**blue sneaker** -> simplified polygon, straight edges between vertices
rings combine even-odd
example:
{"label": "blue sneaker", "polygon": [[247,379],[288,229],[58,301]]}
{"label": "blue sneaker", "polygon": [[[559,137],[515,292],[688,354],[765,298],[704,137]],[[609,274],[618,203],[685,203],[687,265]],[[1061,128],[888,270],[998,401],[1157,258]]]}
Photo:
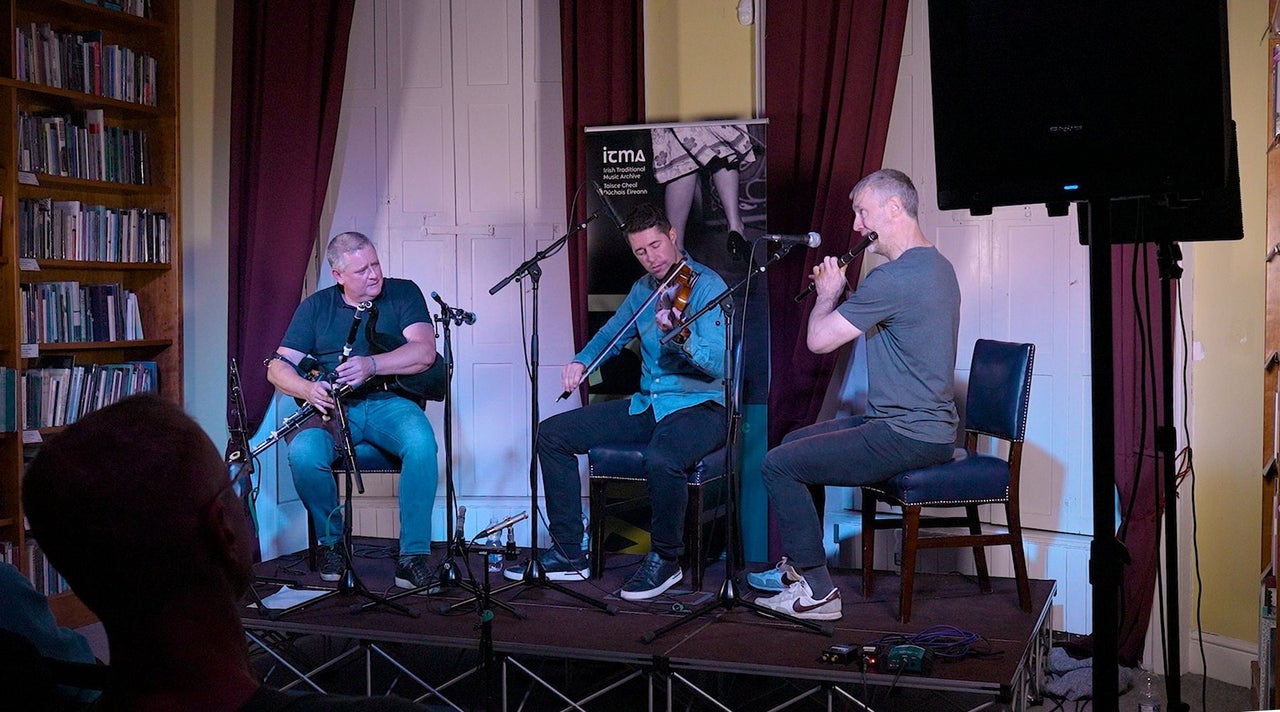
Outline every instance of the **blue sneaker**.
{"label": "blue sneaker", "polygon": [[773,568],[762,572],[748,573],[747,578],[748,585],[757,590],[767,592],[781,592],[786,590],[793,584],[804,578],[788,563],[785,555]]}
{"label": "blue sneaker", "polygon": [[[547,579],[551,581],[584,581],[590,578],[590,567],[586,556],[579,551],[576,557],[566,557],[559,546],[553,546],[542,551],[538,559]],[[523,580],[524,576],[526,565],[518,565],[504,569],[503,575],[506,579],[517,581]]]}

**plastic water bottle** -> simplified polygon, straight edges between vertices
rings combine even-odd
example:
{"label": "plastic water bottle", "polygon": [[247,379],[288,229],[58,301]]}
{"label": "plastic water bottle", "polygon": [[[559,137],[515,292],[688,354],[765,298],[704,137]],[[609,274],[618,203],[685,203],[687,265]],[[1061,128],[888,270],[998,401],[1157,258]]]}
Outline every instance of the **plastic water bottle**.
{"label": "plastic water bottle", "polygon": [[[487,560],[487,567],[489,572],[501,572],[504,567],[503,553],[500,551],[502,544],[499,530],[491,533],[485,541],[485,547],[489,550],[486,556]],[[495,515],[490,522],[489,527],[493,528],[499,523],[499,519]]]}
{"label": "plastic water bottle", "polygon": [[583,534],[580,548],[583,554],[588,554],[590,551],[591,542],[589,536],[590,531],[589,518],[585,513],[583,519]]}
{"label": "plastic water bottle", "polygon": [[1144,671],[1139,680],[1138,685],[1137,708],[1139,712],[1161,712],[1162,706],[1156,676],[1150,671]]}

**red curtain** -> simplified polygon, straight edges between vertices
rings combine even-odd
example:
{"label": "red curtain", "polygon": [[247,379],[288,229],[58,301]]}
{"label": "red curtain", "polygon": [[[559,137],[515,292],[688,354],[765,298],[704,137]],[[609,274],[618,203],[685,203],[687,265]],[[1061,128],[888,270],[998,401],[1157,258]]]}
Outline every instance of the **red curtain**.
{"label": "red curtain", "polygon": [[316,240],[334,153],[354,0],[238,0],[235,4],[231,117],[229,209],[229,355],[238,360],[243,386],[248,432],[256,431],[263,419],[274,390],[266,380],[263,359],[276,349],[301,296],[306,270]]}
{"label": "red curtain", "polygon": [[[823,237],[822,246],[778,262],[769,272],[772,370],[768,405],[770,446],[777,445],[786,433],[815,421],[834,369],[835,355],[815,355],[806,348],[804,334],[811,302],[797,306],[791,298],[806,285],[810,269],[822,256],[843,254],[853,245],[852,214],[847,194],[861,176],[881,168],[907,18],[907,0],[771,0],[767,6],[765,115],[770,121],[768,133],[768,185],[769,231],[798,234],[816,229]],[[848,267],[855,279],[861,264],[860,258]]]}
{"label": "red curtain", "polygon": [[[572,209],[575,191],[586,179],[583,127],[638,123],[644,121],[643,24],[643,0],[561,0],[561,40],[566,168],[566,210]],[[586,286],[587,282],[586,241],[580,236],[569,239],[570,286],[573,306],[572,323],[576,350],[582,348],[588,339]],[[585,219],[587,200],[578,199],[579,212],[568,217],[575,225]]]}
{"label": "red curtain", "polygon": [[[1119,245],[1112,248],[1112,288],[1114,389],[1115,482],[1120,504],[1117,538],[1126,548],[1130,560],[1123,567],[1118,615],[1119,627],[1118,661],[1127,668],[1141,664],[1152,610],[1156,571],[1163,568],[1159,543],[1165,500],[1162,478],[1163,457],[1156,448],[1156,425],[1166,426],[1174,433],[1177,423],[1161,423],[1164,409],[1161,315],[1161,289],[1155,244]],[[1165,581],[1165,586],[1177,586],[1177,581]]]}

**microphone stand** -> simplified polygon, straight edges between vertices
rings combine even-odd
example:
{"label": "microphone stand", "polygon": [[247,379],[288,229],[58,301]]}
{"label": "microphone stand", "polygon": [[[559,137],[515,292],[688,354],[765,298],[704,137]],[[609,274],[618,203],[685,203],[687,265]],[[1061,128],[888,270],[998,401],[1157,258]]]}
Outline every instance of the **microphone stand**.
{"label": "microphone stand", "polygon": [[[225,458],[232,481],[243,476],[250,485],[243,496],[243,506],[254,528],[254,563],[261,561],[261,554],[255,503],[257,492],[252,486],[256,455],[249,447],[249,436],[244,418],[245,408],[237,360],[232,356],[228,366],[229,405],[228,424],[229,438]],[[283,609],[273,609],[266,606],[256,587],[260,585],[299,586],[299,581],[295,579],[259,576],[255,574],[247,591],[259,609],[269,620],[277,620],[300,606]],[[326,593],[318,598],[327,597],[333,593]],[[319,599],[312,599],[309,603]]]}
{"label": "microphone stand", "polygon": [[[348,422],[344,397],[335,394],[335,413],[341,437],[337,448],[342,456],[345,473],[345,491],[342,554],[346,564],[346,572],[339,584],[338,591],[344,595],[358,595],[368,600],[368,605],[384,605],[395,611],[414,618],[418,617],[419,613],[393,601],[389,598],[373,594],[363,583],[355,571],[353,551],[353,488],[360,479]],[[350,609],[353,614],[365,608],[363,604],[355,604]]]}
{"label": "microphone stand", "polygon": [[[532,293],[532,322],[529,353],[531,440],[529,472],[530,492],[530,540],[529,557],[522,580],[502,586],[492,592],[496,594],[522,585],[554,590],[613,615],[618,607],[600,601],[549,580],[540,562],[538,540],[538,472],[537,449],[539,418],[539,360],[538,305],[539,283],[542,271],[539,263],[560,249],[571,236],[585,229],[588,224],[599,217],[599,209],[581,223],[573,227],[546,248],[537,252],[491,288],[489,294],[494,295],[513,280],[530,277]],[[472,599],[453,604],[449,610],[472,603]]]}
{"label": "microphone stand", "polygon": [[[725,377],[724,381],[726,421],[726,485],[728,503],[726,515],[726,577],[715,599],[660,628],[645,633],[642,638],[643,643],[650,643],[663,635],[717,610],[728,611],[741,606],[776,619],[796,624],[829,637],[835,632],[833,626],[799,618],[767,608],[755,602],[741,598],[736,579],[742,566],[738,527],[738,500],[737,451],[740,411],[737,366],[733,336],[733,303],[731,295],[745,284],[755,272],[762,273],[790,251],[790,245],[785,245],[762,265],[754,268],[741,280],[710,300],[699,310],[683,321],[688,326],[717,306],[725,310]],[[666,344],[682,331],[676,327],[662,337],[661,343]]]}
{"label": "microphone stand", "polygon": [[[356,459],[345,406],[345,395],[339,392],[339,388],[334,386],[329,389],[335,405],[333,410],[336,417],[340,439],[335,448],[341,456],[345,473],[345,490],[342,554],[346,564],[345,573],[337,589],[344,595],[358,595],[369,600],[369,605],[385,605],[395,611],[414,618],[418,617],[419,613],[369,591],[355,571],[353,549],[353,487],[361,493],[365,492]],[[350,357],[363,315],[372,307],[372,302],[364,301],[357,306],[347,341],[342,350],[339,364],[346,362]],[[360,603],[350,607],[352,614],[364,609]]]}
{"label": "microphone stand", "polygon": [[[441,313],[433,320],[442,326],[443,346],[443,355],[446,360],[445,372],[444,411],[443,417],[444,432],[446,502],[446,530],[450,533],[447,541],[445,558],[439,565],[439,581],[443,586],[456,585],[475,594],[474,588],[460,577],[454,557],[456,549],[461,553],[461,536],[463,532],[465,509],[456,506],[456,493],[453,476],[452,403],[452,386],[454,367],[450,323],[460,326],[464,323],[460,316],[453,314],[447,304],[433,292],[433,296],[441,304]],[[455,531],[454,513],[456,508],[458,513],[457,526]]]}
{"label": "microphone stand", "polygon": [[[480,591],[468,567],[468,577],[461,576],[454,558],[455,554],[465,557],[467,553],[462,533],[464,521],[465,508],[458,508],[459,512],[456,529],[453,516],[456,506],[456,492],[453,476],[452,399],[452,386],[454,363],[450,324],[459,326],[474,322],[466,319],[463,310],[449,307],[434,291],[431,296],[441,305],[441,313],[432,320],[442,325],[443,348],[441,355],[445,360],[444,423],[444,434],[447,531],[450,537],[447,541],[445,559],[438,565],[440,586],[456,586],[474,595]],[[397,592],[385,598],[390,601],[421,592],[421,587]],[[518,618],[523,619],[523,614],[499,601],[500,606],[511,612]],[[374,601],[362,605],[360,610],[366,610],[375,606]]]}

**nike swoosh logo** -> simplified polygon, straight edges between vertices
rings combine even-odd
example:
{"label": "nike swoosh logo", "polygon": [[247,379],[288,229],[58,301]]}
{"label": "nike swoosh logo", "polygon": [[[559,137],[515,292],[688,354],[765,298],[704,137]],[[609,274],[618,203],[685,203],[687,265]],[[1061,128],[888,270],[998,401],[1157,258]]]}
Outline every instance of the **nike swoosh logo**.
{"label": "nike swoosh logo", "polygon": [[793,602],[793,610],[797,613],[806,613],[817,609],[828,603],[839,599],[838,591],[836,591],[835,595],[829,598],[812,605],[802,604],[798,599]]}

